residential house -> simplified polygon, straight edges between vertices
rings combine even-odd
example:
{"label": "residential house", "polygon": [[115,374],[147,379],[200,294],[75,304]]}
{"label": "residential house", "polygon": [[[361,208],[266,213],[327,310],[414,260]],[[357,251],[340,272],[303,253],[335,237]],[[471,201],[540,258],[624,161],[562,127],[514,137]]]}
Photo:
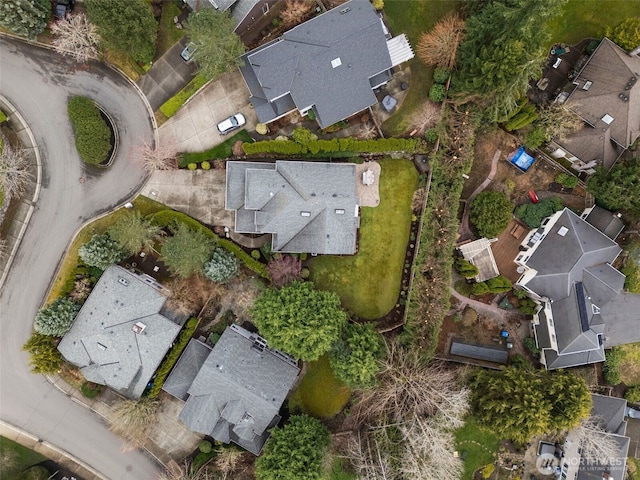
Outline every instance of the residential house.
{"label": "residential house", "polygon": [[640,83],[638,79],[640,72],[640,57],[636,54],[629,54],[609,39],[604,38],[584,66],[578,73],[573,82],[575,86],[566,103],[567,108],[577,114],[584,122],[584,127],[566,139],[556,139],[548,145],[552,158],[568,160],[577,171],[583,171],[589,174],[595,173],[595,168],[601,166],[607,169],[611,168],[626,149],[640,137]]}
{"label": "residential house", "polygon": [[284,353],[269,348],[265,340],[237,325],[232,325],[226,329],[212,349],[203,343],[192,340],[165,383],[164,390],[185,402],[179,416],[180,420],[193,431],[204,434],[224,443],[233,442],[258,456],[269,435],[269,430],[280,422],[279,410],[299,374],[299,369],[295,360]]}
{"label": "residential house", "polygon": [[239,162],[227,162],[225,209],[235,210],[235,231],[240,233],[257,234],[272,233],[272,252],[327,254],[355,254],[357,234],[359,224],[359,200],[356,195],[356,164],[289,161],[279,161],[275,163]]}
{"label": "residential house", "polygon": [[269,12],[272,7],[281,0],[182,0],[189,6],[192,11],[196,12],[202,8],[214,8],[222,12],[229,11],[231,16],[236,22],[235,32],[240,35],[248,30],[258,21]]}
{"label": "residential house", "polygon": [[521,252],[515,260],[523,274],[515,284],[525,290],[540,306],[533,320],[533,327],[537,344],[541,351],[541,362],[548,370],[601,362],[605,359],[604,349],[618,345],[640,341],[640,295],[622,293],[625,276],[612,265],[622,250],[614,240],[623,227],[619,219],[597,206],[579,216],[566,208],[545,219],[540,228],[533,230],[526,236],[521,245]]}
{"label": "residential house", "polygon": [[597,394],[592,394],[593,403],[591,413],[599,422],[604,432],[598,435],[605,436],[614,441],[617,448],[616,455],[606,460],[588,457],[582,449],[576,431],[569,432],[563,447],[563,457],[561,461],[560,480],[625,480],[626,464],[630,442],[630,438],[625,436],[627,423],[624,418],[627,401],[616,397],[609,397]]}
{"label": "residential house", "polygon": [[138,275],[116,265],[105,270],[78,314],[71,328],[58,345],[58,349],[66,360],[78,367],[83,376],[89,381],[112,388],[128,398],[136,399],[140,397],[182,327],[162,314],[162,310],[170,292],[157,283],[154,279],[146,275]]}
{"label": "residential house", "polygon": [[405,35],[391,38],[381,18],[368,0],[351,0],[286,32],[279,38],[243,55],[244,65],[240,70],[251,93],[250,100],[261,123],[271,122],[297,109],[302,116],[312,111],[319,125],[324,128],[349,117],[377,103],[374,90],[390,81],[392,68],[412,58],[414,54]]}

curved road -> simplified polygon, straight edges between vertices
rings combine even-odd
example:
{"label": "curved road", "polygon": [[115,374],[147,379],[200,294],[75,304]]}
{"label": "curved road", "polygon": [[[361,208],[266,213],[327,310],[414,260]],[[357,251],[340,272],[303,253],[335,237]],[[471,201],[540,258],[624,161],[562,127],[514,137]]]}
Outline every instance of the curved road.
{"label": "curved road", "polygon": [[[139,451],[122,453],[122,441],[110,432],[99,417],[73,402],[47,382],[44,377],[28,373],[27,356],[20,348],[30,334],[34,316],[44,298],[59,261],[76,230],[89,219],[120,204],[138,191],[145,179],[144,173],[127,161],[127,154],[139,139],[153,140],[153,129],[144,101],[127,80],[101,64],[93,63],[80,67],[44,48],[0,36],[0,91],[20,112],[30,126],[41,153],[43,168],[42,190],[35,210],[4,287],[0,293],[0,418],[17,426],[69,452],[112,480],[150,480],[156,478],[159,470],[155,462]],[[85,95],[95,100],[108,110],[118,125],[121,143],[114,165],[106,171],[83,165],[74,147],[71,127],[66,114],[66,101],[72,95]]]}

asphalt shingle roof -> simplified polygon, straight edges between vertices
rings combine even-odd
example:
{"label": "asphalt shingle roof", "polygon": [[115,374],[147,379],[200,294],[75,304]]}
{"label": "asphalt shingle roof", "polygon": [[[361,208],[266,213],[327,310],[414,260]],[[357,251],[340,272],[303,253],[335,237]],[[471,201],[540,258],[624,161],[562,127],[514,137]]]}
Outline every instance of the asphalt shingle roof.
{"label": "asphalt shingle roof", "polygon": [[186,401],[188,397],[188,390],[196,376],[212,349],[209,345],[203,343],[195,339],[191,339],[165,382],[162,389],[177,398]]}

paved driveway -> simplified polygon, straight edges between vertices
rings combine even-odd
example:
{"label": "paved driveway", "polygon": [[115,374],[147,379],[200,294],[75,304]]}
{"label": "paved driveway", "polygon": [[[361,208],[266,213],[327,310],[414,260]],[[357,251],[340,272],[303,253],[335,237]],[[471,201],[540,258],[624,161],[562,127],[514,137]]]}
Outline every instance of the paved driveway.
{"label": "paved driveway", "polygon": [[160,142],[167,144],[176,144],[180,152],[197,152],[206,150],[224,141],[226,137],[219,134],[216,127],[217,123],[238,112],[243,113],[247,120],[246,130],[254,130],[258,119],[249,103],[249,91],[239,71],[226,74],[208,85],[179,110],[177,114],[159,128]]}
{"label": "paved driveway", "polygon": [[[5,284],[0,292],[0,418],[68,451],[112,480],[130,480],[155,479],[159,470],[154,461],[138,451],[122,452],[122,441],[108,430],[102,420],[62,394],[43,377],[31,374],[27,366],[28,358],[21,348],[31,332],[33,319],[48,290],[49,284],[60,260],[75,231],[87,220],[120,204],[138,191],[145,179],[144,173],[128,161],[129,154],[140,139],[151,141],[153,137],[152,125],[144,102],[132,85],[112,70],[100,64],[75,65],[47,49],[0,36],[0,91],[21,113],[30,126],[41,153],[43,168],[42,188],[38,202]],[[66,111],[67,100],[74,95],[86,95],[97,101],[111,114],[118,126],[121,141],[117,156],[112,167],[106,171],[84,165],[78,157]]]}
{"label": "paved driveway", "polygon": [[197,70],[194,64],[187,64],[180,56],[180,54],[188,42],[187,37],[184,37],[172,47],[159,59],[154,63],[151,69],[136,82],[145,95],[153,111],[157,110],[169,99],[187,84],[191,81]]}

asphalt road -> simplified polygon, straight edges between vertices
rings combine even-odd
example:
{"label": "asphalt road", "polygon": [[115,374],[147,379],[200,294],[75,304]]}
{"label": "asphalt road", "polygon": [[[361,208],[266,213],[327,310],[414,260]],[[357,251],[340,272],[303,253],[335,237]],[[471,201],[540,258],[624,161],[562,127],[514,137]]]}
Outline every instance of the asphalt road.
{"label": "asphalt road", "polygon": [[[71,453],[112,480],[143,480],[156,478],[159,471],[155,462],[139,451],[122,453],[122,440],[110,433],[100,418],[73,402],[49,384],[44,377],[31,374],[27,366],[28,359],[21,347],[30,334],[34,317],[45,296],[56,267],[75,231],[89,219],[124,202],[140,189],[145,179],[143,172],[128,161],[127,154],[140,139],[153,140],[153,129],[143,100],[127,80],[105,66],[95,63],[78,67],[49,50],[0,36],[0,91],[21,113],[31,128],[41,153],[43,165],[43,180],[40,198],[5,285],[0,293],[0,418],[17,426]],[[72,95],[83,95],[94,99],[108,111],[117,123],[121,141],[117,157],[112,167],[105,171],[85,166],[79,159],[73,143],[72,130],[66,112],[66,102]]]}

